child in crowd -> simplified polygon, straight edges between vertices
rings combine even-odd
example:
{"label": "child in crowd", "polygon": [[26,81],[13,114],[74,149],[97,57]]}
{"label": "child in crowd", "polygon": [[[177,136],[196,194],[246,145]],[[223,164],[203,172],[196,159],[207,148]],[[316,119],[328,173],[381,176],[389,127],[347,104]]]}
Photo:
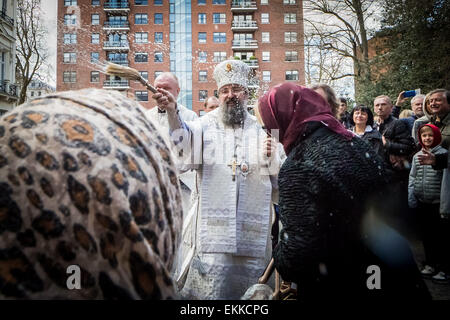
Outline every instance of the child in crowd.
{"label": "child in crowd", "polygon": [[418,131],[418,139],[422,149],[414,156],[409,177],[408,198],[408,203],[411,208],[416,208],[422,227],[422,239],[425,252],[425,265],[421,272],[424,277],[433,277],[442,266],[443,261],[442,256],[446,254],[443,250],[446,244],[442,242],[441,219],[439,211],[442,176],[442,170],[434,170],[431,165],[421,165],[418,160],[418,155],[423,154],[423,149],[437,155],[448,152],[440,146],[441,139],[441,134],[439,128],[431,124],[425,124],[420,127]]}

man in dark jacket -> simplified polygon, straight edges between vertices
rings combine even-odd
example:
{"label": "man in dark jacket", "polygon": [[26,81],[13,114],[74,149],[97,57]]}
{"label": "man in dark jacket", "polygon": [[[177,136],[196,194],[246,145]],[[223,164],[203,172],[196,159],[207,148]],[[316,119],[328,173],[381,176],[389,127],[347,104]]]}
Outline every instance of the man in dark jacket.
{"label": "man in dark jacket", "polygon": [[374,103],[374,111],[379,116],[378,125],[378,129],[382,135],[382,138],[386,164],[393,174],[392,184],[400,202],[401,206],[397,212],[397,215],[392,217],[394,224],[403,231],[409,233],[417,233],[417,226],[413,215],[410,211],[407,205],[408,189],[408,182],[410,165],[413,155],[416,150],[416,145],[409,131],[406,123],[394,118],[391,113],[392,113],[393,104],[388,96],[383,95],[375,98]]}
{"label": "man in dark jacket", "polygon": [[378,129],[382,135],[383,144],[386,156],[386,161],[393,169],[397,170],[408,169],[409,167],[405,160],[409,162],[415,150],[415,143],[408,131],[408,127],[405,123],[394,118],[391,114],[393,106],[389,96],[377,96],[374,101],[374,112],[379,116],[378,125]]}

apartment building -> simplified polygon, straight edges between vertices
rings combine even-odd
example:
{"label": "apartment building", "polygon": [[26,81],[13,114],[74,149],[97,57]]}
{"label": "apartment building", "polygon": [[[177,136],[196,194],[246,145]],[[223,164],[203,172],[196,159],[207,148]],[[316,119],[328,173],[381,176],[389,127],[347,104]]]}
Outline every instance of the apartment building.
{"label": "apartment building", "polygon": [[217,94],[217,88],[213,76],[214,65],[226,59],[239,59],[248,63],[252,70],[251,86],[253,99],[272,86],[288,80],[304,85],[303,22],[302,0],[128,0],[58,0],[58,22],[57,91],[92,87],[119,90],[128,96],[137,99],[148,109],[154,106],[151,96],[138,82],[108,76],[102,73],[101,63],[111,61],[137,69],[151,83],[160,72],[173,71],[179,79],[181,90],[179,102],[202,115],[204,101],[208,96]]}
{"label": "apartment building", "polygon": [[34,98],[40,97],[49,94],[53,92],[55,92],[55,88],[48,84],[42,81],[37,79],[33,79],[28,86],[27,91],[27,97],[26,101],[28,101]]}
{"label": "apartment building", "polygon": [[14,107],[18,99],[18,88],[15,82],[15,61],[16,47],[15,22],[17,2],[16,0],[9,1],[3,0],[0,4],[1,9],[0,14],[0,115],[5,113]]}

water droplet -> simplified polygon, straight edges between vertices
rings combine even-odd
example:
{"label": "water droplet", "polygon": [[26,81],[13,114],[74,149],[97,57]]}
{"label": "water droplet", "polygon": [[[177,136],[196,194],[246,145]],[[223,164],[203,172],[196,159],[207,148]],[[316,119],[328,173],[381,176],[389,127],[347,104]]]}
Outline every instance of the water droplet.
{"label": "water droplet", "polygon": [[368,152],[366,152],[365,155],[366,158],[370,158],[370,156]]}

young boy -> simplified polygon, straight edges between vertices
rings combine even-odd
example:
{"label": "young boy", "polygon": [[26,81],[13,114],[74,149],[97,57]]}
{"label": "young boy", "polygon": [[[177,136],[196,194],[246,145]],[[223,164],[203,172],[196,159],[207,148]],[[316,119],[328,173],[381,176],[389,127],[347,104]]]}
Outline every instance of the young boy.
{"label": "young boy", "polygon": [[425,266],[421,272],[424,277],[431,277],[437,273],[438,268],[441,268],[443,263],[442,256],[446,254],[443,250],[445,243],[442,243],[441,220],[439,211],[442,176],[442,170],[434,170],[431,165],[421,165],[418,160],[418,155],[423,154],[423,150],[436,154],[446,153],[447,151],[439,145],[441,141],[441,134],[439,128],[431,124],[425,124],[420,127],[418,131],[418,139],[421,146],[422,150],[415,154],[413,159],[412,166],[409,177],[408,196],[408,203],[411,208],[416,208],[422,227],[422,239],[425,252]]}

